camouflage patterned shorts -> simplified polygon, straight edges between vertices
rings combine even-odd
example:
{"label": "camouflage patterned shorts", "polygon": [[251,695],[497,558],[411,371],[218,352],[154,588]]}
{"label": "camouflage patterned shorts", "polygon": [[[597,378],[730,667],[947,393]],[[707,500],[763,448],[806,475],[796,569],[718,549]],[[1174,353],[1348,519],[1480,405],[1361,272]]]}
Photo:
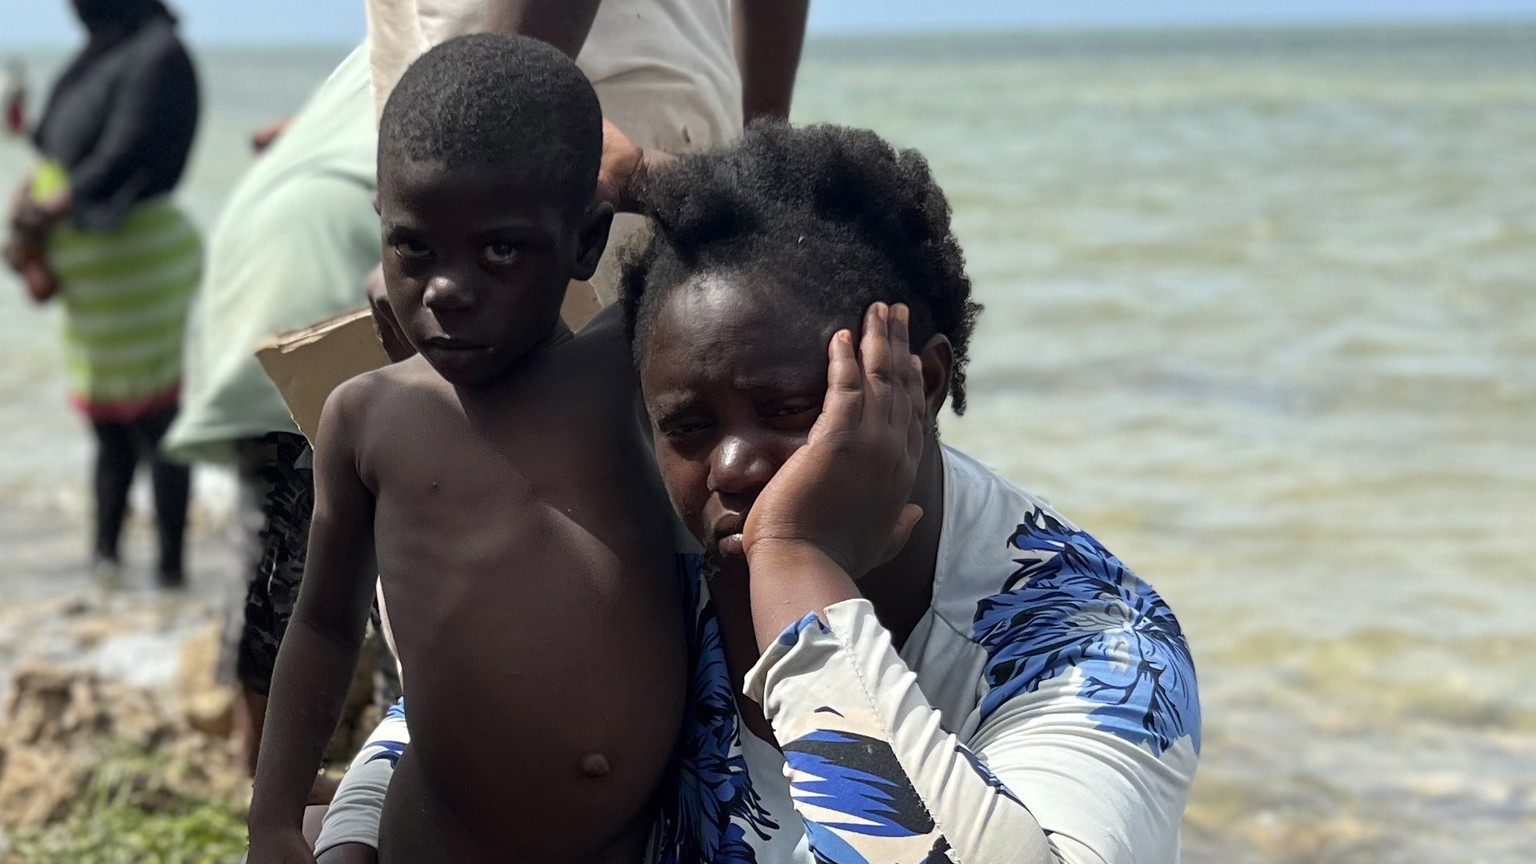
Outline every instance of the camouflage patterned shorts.
{"label": "camouflage patterned shorts", "polygon": [[303,436],[290,433],[274,433],[238,442],[237,449],[242,504],[241,525],[248,540],[245,562],[250,581],[244,605],[244,621],[238,644],[236,670],[240,682],[263,695],[269,692],[278,649],[294,608],[305,563],[314,498],[313,472],[297,464],[308,448]]}

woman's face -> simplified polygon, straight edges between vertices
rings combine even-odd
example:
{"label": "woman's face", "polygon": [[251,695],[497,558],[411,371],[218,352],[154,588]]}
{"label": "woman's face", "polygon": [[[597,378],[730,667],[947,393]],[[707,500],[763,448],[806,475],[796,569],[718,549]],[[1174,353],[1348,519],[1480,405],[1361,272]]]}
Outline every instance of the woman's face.
{"label": "woman's face", "polygon": [[640,370],[643,396],[652,420],[660,469],[670,497],[689,531],[703,544],[706,554],[724,570],[746,572],[741,533],[748,512],[762,489],[795,450],[802,446],[820,411],[826,388],[828,341],[837,330],[857,323],[828,319],[799,307],[772,287],[730,274],[701,274],[673,290],[663,302],[645,345]]}

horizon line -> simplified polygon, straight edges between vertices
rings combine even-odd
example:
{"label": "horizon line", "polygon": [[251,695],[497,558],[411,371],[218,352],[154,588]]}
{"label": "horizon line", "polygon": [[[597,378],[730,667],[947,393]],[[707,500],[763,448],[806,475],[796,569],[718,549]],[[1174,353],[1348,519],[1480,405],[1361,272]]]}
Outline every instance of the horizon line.
{"label": "horizon line", "polygon": [[[1374,28],[1426,29],[1510,25],[1536,26],[1536,11],[1452,15],[1411,15],[1398,17],[1236,18],[1176,21],[1116,20],[1031,22],[1003,21],[991,24],[945,25],[903,24],[881,27],[820,27],[809,30],[806,41],[870,39],[922,36],[974,36],[1059,34],[1184,33],[1192,32],[1313,31],[1324,29],[1355,30]],[[280,47],[323,48],[356,45],[349,39],[303,38],[245,41],[233,38],[198,39],[192,44],[197,47],[249,49]],[[75,47],[79,42],[34,41],[10,43],[0,41],[0,51],[60,50]]]}

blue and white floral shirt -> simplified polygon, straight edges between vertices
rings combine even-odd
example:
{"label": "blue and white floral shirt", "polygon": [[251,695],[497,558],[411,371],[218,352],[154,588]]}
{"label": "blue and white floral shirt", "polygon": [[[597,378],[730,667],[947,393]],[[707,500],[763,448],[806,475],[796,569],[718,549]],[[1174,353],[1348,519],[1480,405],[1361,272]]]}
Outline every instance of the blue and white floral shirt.
{"label": "blue and white floral shirt", "polygon": [[[688,571],[696,617],[689,644],[694,662],[681,756],[654,838],[651,859],[658,864],[1036,864],[1172,864],[1179,859],[1179,828],[1199,756],[1200,714],[1193,663],[1179,624],[1163,600],[1101,545],[1030,494],[952,448],[945,448],[945,509],[931,607],[898,652],[867,600],[845,600],[787,630],[747,675],[747,693],[762,704],[783,753],[755,737],[738,718],[711,598],[695,564]],[[344,842],[373,842],[388,776],[409,737],[398,705],[358,755],[328,816],[318,850]]]}
{"label": "blue and white floral shirt", "polygon": [[762,704],[783,752],[759,740],[738,720],[707,584],[696,580],[695,667],[677,799],[669,804],[655,852],[659,862],[737,864],[887,864],[1019,862],[1162,864],[1179,860],[1179,826],[1197,764],[1200,716],[1193,662],[1176,618],[1159,596],[1096,541],[1028,493],[956,450],[945,448],[945,510],[931,607],[898,653],[867,600],[849,600],[826,609],[826,625],[812,614],[785,633],[748,674],[747,693]]}

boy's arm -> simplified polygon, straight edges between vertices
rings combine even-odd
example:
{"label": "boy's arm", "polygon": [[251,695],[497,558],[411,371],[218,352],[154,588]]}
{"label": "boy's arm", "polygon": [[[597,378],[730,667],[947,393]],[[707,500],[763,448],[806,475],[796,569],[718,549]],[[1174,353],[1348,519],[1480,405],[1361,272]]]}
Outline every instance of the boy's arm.
{"label": "boy's arm", "polygon": [[356,430],[360,429],[368,382],[356,378],[336,389],[325,403],[319,428],[314,462],[316,493],[306,569],[296,607],[277,660],[249,818],[253,864],[294,860],[286,855],[301,832],[303,811],[327,740],[337,724],[361,644],[375,576],[373,537],[374,495],[358,475]]}

